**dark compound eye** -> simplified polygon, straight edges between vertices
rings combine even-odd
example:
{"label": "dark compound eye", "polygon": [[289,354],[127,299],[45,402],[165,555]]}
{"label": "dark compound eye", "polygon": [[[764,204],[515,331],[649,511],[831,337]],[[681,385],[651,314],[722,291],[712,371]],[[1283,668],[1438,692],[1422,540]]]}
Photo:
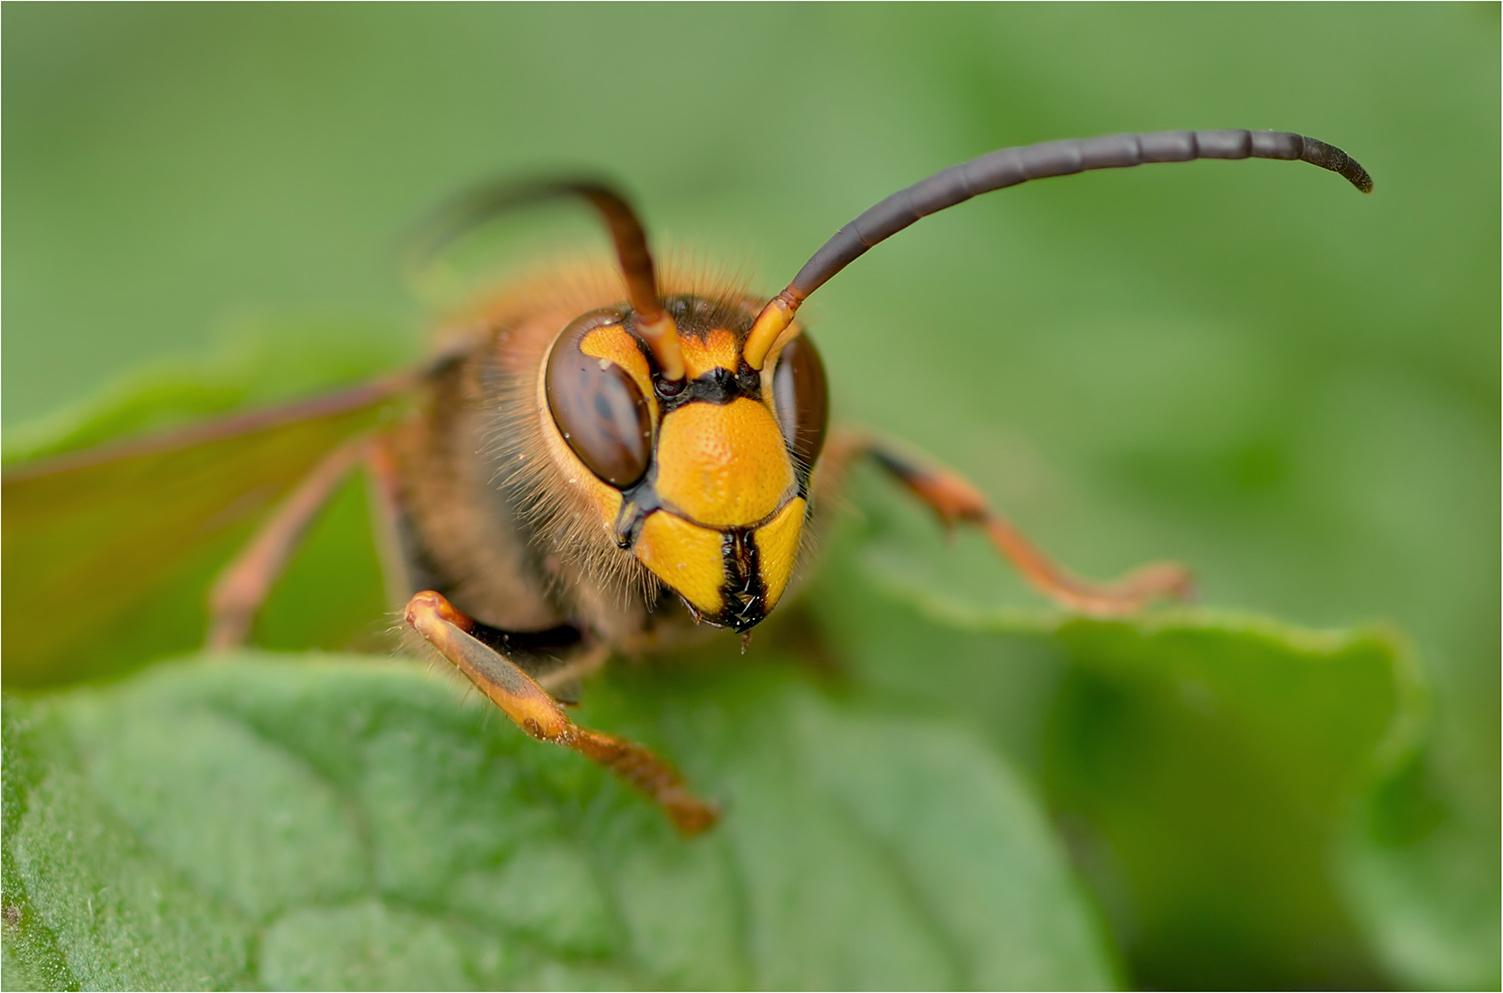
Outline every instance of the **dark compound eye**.
{"label": "dark compound eye", "polygon": [[812,467],[823,446],[828,418],[828,404],[826,378],[822,362],[816,350],[807,337],[801,336],[794,339],[781,350],[773,377],[773,397],[779,424],[792,452],[806,467]]}
{"label": "dark compound eye", "polygon": [[651,419],[648,403],[629,374],[615,363],[585,355],[579,349],[580,341],[590,330],[607,322],[596,319],[587,323],[583,318],[562,333],[549,359],[545,385],[547,399],[554,421],[571,449],[597,477],[615,487],[625,489],[640,480],[647,471],[651,450]]}

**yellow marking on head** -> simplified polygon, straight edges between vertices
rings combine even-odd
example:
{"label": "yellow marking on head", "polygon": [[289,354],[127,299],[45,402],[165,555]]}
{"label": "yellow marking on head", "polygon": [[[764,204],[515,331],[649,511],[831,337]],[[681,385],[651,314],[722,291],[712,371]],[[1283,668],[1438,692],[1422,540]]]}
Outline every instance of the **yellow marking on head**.
{"label": "yellow marking on head", "polygon": [[570,482],[585,488],[599,515],[599,521],[602,527],[614,534],[616,520],[620,513],[623,502],[623,494],[614,487],[600,480],[587,470]]}
{"label": "yellow marking on head", "polygon": [[621,325],[608,325],[590,330],[579,343],[580,352],[584,355],[617,365],[630,375],[642,394],[655,409],[655,399],[648,362],[641,352],[634,338]]}
{"label": "yellow marking on head", "polygon": [[657,491],[667,503],[697,523],[714,526],[746,526],[765,519],[778,510],[795,484],[793,469],[781,431],[771,412],[761,403],[742,396],[726,406],[694,401],[665,416],[659,433]]}
{"label": "yellow marking on head", "polygon": [[806,501],[796,497],[773,519],[754,533],[761,575],[766,591],[765,612],[770,612],[777,603],[786,588],[791,575],[796,557],[806,505]]}
{"label": "yellow marking on head", "polygon": [[[560,465],[569,467],[564,469],[564,482],[572,487],[583,492],[599,516],[591,524],[598,523],[601,528],[611,533],[614,541],[615,523],[620,513],[623,502],[621,491],[599,479],[567,449],[567,444],[554,430],[554,436],[546,439],[550,449],[561,447],[568,456],[569,462]],[[556,437],[558,446],[553,443]]]}
{"label": "yellow marking on head", "polygon": [[735,372],[738,362],[738,351],[735,337],[726,329],[714,329],[701,339],[695,335],[683,335],[680,340],[685,367],[689,378],[696,378],[716,368],[722,368]]}
{"label": "yellow marking on head", "polygon": [[636,555],[655,575],[692,604],[701,614],[712,616],[719,614],[723,606],[721,590],[726,580],[722,550],[724,537],[719,532],[699,527],[665,511],[656,511],[646,518],[634,550]]}

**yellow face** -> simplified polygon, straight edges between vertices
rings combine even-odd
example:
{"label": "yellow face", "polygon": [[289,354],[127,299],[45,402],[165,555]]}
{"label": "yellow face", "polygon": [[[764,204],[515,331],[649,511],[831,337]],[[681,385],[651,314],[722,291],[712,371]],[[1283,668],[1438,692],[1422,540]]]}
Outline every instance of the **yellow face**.
{"label": "yellow face", "polygon": [[695,317],[722,316],[710,303],[684,297],[677,304],[685,379],[666,388],[641,340],[631,329],[629,314],[605,310],[576,320],[554,343],[545,379],[549,412],[564,442],[589,473],[578,475],[624,554],[632,554],[682,599],[698,619],[741,631],[755,625],[777,605],[792,575],[808,505],[809,478],[823,438],[826,405],[823,371],[811,345],[798,339],[762,372],[750,369],[741,353],[746,332]]}

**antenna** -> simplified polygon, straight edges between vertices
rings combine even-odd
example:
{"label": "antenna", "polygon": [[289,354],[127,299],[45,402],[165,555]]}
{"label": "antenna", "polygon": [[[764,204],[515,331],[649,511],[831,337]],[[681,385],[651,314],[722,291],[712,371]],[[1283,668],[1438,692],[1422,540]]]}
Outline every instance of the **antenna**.
{"label": "antenna", "polygon": [[1363,193],[1371,193],[1374,184],[1363,167],[1339,148],[1313,138],[1286,132],[1234,130],[1210,130],[1123,134],[1080,140],[1065,140],[997,150],[935,174],[884,199],[842,228],[807,261],[787,287],[765,306],[755,320],[742,352],[750,367],[760,370],[806,298],[867,250],[921,219],[978,195],[1033,180],[1096,170],[1206,159],[1237,160],[1251,158],[1303,161],[1340,174]]}

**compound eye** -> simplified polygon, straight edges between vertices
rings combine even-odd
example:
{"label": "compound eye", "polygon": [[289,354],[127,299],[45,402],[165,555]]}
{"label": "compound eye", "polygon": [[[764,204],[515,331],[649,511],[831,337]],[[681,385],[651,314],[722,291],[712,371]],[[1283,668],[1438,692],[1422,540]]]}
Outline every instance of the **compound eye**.
{"label": "compound eye", "polygon": [[630,486],[645,476],[651,453],[652,429],[649,405],[631,376],[615,362],[582,354],[579,344],[586,333],[603,323],[597,320],[586,325],[579,321],[560,336],[549,359],[545,383],[546,398],[556,425],[574,454],[599,478],[620,490]]}
{"label": "compound eye", "polygon": [[828,417],[828,403],[826,377],[822,362],[811,341],[804,335],[795,338],[781,350],[773,377],[773,398],[779,424],[793,454],[807,467],[813,466],[824,444]]}

